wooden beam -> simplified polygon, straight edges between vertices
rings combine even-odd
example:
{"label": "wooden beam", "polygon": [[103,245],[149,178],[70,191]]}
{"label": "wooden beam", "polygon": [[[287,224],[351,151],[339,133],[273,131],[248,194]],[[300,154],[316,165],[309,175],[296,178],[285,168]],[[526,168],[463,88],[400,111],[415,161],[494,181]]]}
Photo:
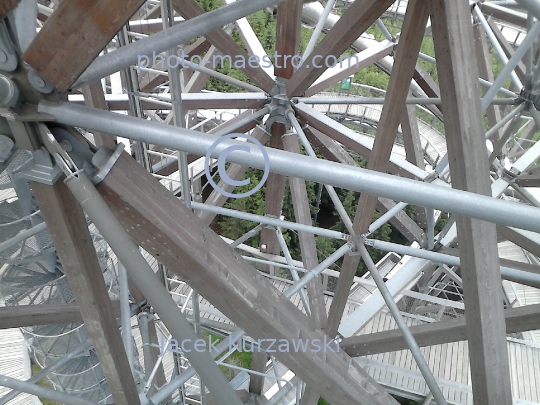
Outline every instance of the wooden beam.
{"label": "wooden beam", "polygon": [[[268,360],[268,356],[265,352],[259,351],[254,351],[252,356],[251,369],[258,372],[266,373],[266,365]],[[251,374],[250,377],[249,392],[259,396],[263,394],[264,381],[265,379],[264,375],[259,375]]]}
{"label": "wooden beam", "polygon": [[[241,69],[257,86],[268,92],[274,85],[274,81],[262,68],[258,67],[252,68],[248,62],[250,56],[222,29],[218,29],[205,34],[208,41],[214,45],[224,55],[229,55],[234,60],[238,56],[242,57],[245,64]],[[175,10],[186,19],[191,19],[205,13],[204,9],[194,0],[174,0],[173,5]]]}
{"label": "wooden beam", "polygon": [[[312,225],[310,206],[306,186],[305,180],[294,177],[289,177],[289,185],[292,199],[295,218],[296,222],[307,225]],[[327,317],[326,306],[323,293],[323,288],[320,275],[309,283],[307,287],[311,316],[315,328],[324,331],[327,321]],[[305,269],[311,270],[319,264],[316,244],[314,235],[306,232],[298,232],[302,260]],[[317,405],[320,395],[316,386],[312,385],[307,385],[303,394],[301,405]],[[283,141],[284,150],[294,153],[301,154],[297,134],[285,135]]]}
{"label": "wooden beam", "polygon": [[0,5],[0,19],[4,18],[8,13],[16,7],[21,0],[4,0]]}
{"label": "wooden beam", "polygon": [[[447,0],[430,0],[432,26],[443,109],[452,187],[484,195],[491,196],[491,185],[478,86],[478,73],[469,4],[465,1]],[[495,224],[457,215],[456,221],[460,251],[461,271],[465,300],[473,396],[475,403],[512,403],[512,398],[504,316],[503,303]]]}
{"label": "wooden beam", "polygon": [[[101,81],[97,81],[85,86],[81,89],[87,106],[108,111],[108,106],[105,97]],[[116,136],[114,136],[94,131],[93,133],[95,146],[99,148],[104,145],[112,149],[116,148]]]}
{"label": "wooden beam", "polygon": [[292,76],[287,86],[287,94],[290,96],[298,96],[303,94],[329,66],[332,62],[326,62],[326,58],[333,56],[339,59],[342,54],[383,14],[393,2],[393,0],[365,0],[361,1],[355,1],[341,17],[335,25],[316,47],[299,70]]}
{"label": "wooden beam", "polygon": [[[0,307],[0,329],[4,329],[26,327],[38,325],[44,325],[82,321],[83,319],[79,307],[75,302],[70,303],[35,305],[26,305],[7,307]],[[120,317],[120,305],[118,300],[111,301],[114,317]]]}
{"label": "wooden beam", "polygon": [[[276,54],[282,57],[286,55],[295,55],[299,46],[302,8],[303,2],[299,0],[287,0],[277,5],[276,38]],[[265,215],[280,216],[283,202],[285,187],[285,176],[270,173],[265,189]],[[279,254],[280,246],[273,229],[264,227],[260,233],[260,246],[266,245],[266,252],[273,254]],[[278,62],[281,57],[277,56],[275,63],[274,73],[279,77],[287,79],[292,76],[294,69],[290,59],[282,65]],[[283,124],[275,123],[271,128],[270,147],[282,148],[281,137],[285,130]],[[262,362],[262,356],[259,355],[259,361],[254,364],[255,372],[263,372],[266,364]],[[235,165],[229,168],[236,170],[238,176],[245,170]],[[273,267],[264,265],[263,269],[273,275]],[[258,390],[261,382],[254,379],[253,389]]]}
{"label": "wooden beam", "polygon": [[301,25],[303,0],[287,0],[278,4],[277,9],[276,34],[276,47],[277,57],[274,63],[274,71],[276,76],[281,78],[290,79],[294,72],[294,67],[292,61],[292,56],[297,55],[300,43],[300,31]]}
{"label": "wooden beam", "polygon": [[521,12],[487,2],[480,2],[479,5],[483,13],[487,15],[492,16],[500,20],[505,21],[523,28],[527,28],[527,15]]}
{"label": "wooden beam", "polygon": [[[280,218],[285,192],[286,177],[275,173],[271,172],[268,177],[265,188],[265,215]],[[261,231],[260,242],[261,246],[266,245],[265,253],[274,254],[279,254],[281,249],[275,233],[274,229],[265,227]],[[275,123],[270,127],[271,135],[269,143],[270,148],[283,149],[283,144],[282,137],[285,132],[285,126],[280,123]],[[272,269],[267,269],[271,272]]]}
{"label": "wooden beam", "polygon": [[[372,152],[369,145],[364,144],[356,132],[336,121],[313,109],[302,103],[295,104],[296,113],[300,120],[308,124],[311,128],[315,129],[331,138],[351,150],[357,153],[364,158],[369,160]],[[410,178],[415,177],[410,173],[393,162],[389,162],[387,168],[389,173],[395,174],[404,177]]]}
{"label": "wooden beam", "polygon": [[[369,170],[386,171],[397,132],[405,110],[405,102],[410,90],[411,83],[428,19],[428,2],[424,0],[411,0],[408,4],[402,30],[401,38],[396,50],[396,56],[392,72],[373,147],[367,167]],[[328,320],[327,331],[330,335],[337,333],[353,280],[361,257],[348,255],[344,257],[341,272],[330,309]],[[353,223],[353,228],[356,234],[366,233],[371,223],[378,199],[378,197],[362,193],[359,200],[358,206]]]}
{"label": "wooden beam", "polygon": [[[402,209],[388,221],[410,242],[422,242],[422,237],[424,233],[417,223],[410,218]],[[382,214],[393,208],[396,204],[393,200],[379,197],[376,204],[376,209]]]}
{"label": "wooden beam", "polygon": [[312,145],[323,155],[325,159],[336,162],[340,162],[352,166],[359,166],[356,162],[344,148],[339,143],[322,132],[312,127],[306,127],[304,129],[306,136]]}
{"label": "wooden beam", "polygon": [[[309,200],[305,180],[294,177],[289,177],[289,184],[296,223],[312,226],[311,214]],[[327,315],[320,275],[310,282],[307,286],[309,300],[310,304],[311,316],[314,326],[320,330],[324,330],[327,319]],[[298,235],[302,259],[305,270],[312,270],[319,264],[315,238],[313,234],[299,231]],[[300,150],[298,138],[296,134],[283,136],[283,142],[284,150],[293,153],[301,154]]]}
{"label": "wooden beam", "polygon": [[384,41],[379,44],[368,48],[365,50],[354,55],[347,61],[343,61],[343,68],[339,64],[334,67],[329,69],[309,88],[305,91],[305,96],[308,97],[325,90],[344,79],[377,62],[381,59],[389,55],[393,52],[395,44],[388,41]]}
{"label": "wooden beam", "polygon": [[31,187],[53,241],[67,278],[81,313],[116,404],[121,405],[141,404],[139,398],[115,315],[94,246],[82,208],[61,179],[55,185],[51,186],[31,181]]}
{"label": "wooden beam", "polygon": [[[423,67],[420,63],[417,63],[413,77],[413,79],[420,87],[427,96],[431,98],[440,98],[440,90],[438,85],[427,71]],[[442,107],[438,105],[426,105],[426,108],[432,112],[439,120],[442,120]]]}
{"label": "wooden beam", "polygon": [[[326,159],[357,167],[359,166],[353,158],[349,155],[345,149],[334,140],[319,131],[308,127],[305,131],[306,135],[310,141]],[[397,214],[390,221],[396,228],[401,233],[410,241],[420,241],[422,237],[423,231],[409,216],[402,211]],[[391,200],[379,196],[376,209],[384,213],[396,204]]]}
{"label": "wooden beam", "polygon": [[[131,157],[124,152],[103,182],[96,187],[133,239],[137,243],[167,266],[169,270],[187,282],[250,336],[256,339],[325,339],[321,332],[313,329],[311,322],[295,305],[238,255],[217,235],[210,229],[202,225],[194,213],[173,195]],[[335,405],[360,404],[364,405],[397,404],[395,400],[343,352],[312,353],[292,350],[292,353],[275,352],[276,357],[306,383],[316,385],[324,396],[332,399]]]}
{"label": "wooden beam", "polygon": [[537,173],[527,174],[522,174],[517,177],[514,181],[518,186],[523,187],[540,187],[540,172],[535,172]]}
{"label": "wooden beam", "polygon": [[54,13],[47,21],[23,56],[23,59],[45,78],[51,82],[61,92],[66,92],[69,88],[142,4],[145,0],[73,0],[62,2]]}
{"label": "wooden beam", "polygon": [[[152,347],[152,352],[153,364],[155,365],[159,359],[161,352],[160,346],[161,342],[159,340],[157,331],[157,327],[155,319],[151,319],[148,323],[150,342],[153,346]],[[163,362],[162,361],[156,372],[155,377],[155,384],[159,387],[161,387],[168,383],[165,374]]]}
{"label": "wooden beam", "polygon": [[418,121],[416,113],[416,106],[412,105],[406,105],[401,122],[401,127],[406,155],[406,159],[423,170],[425,169],[424,152],[421,143],[420,134],[418,126]]}
{"label": "wooden beam", "polygon": [[[344,339],[341,343],[341,348],[352,357],[364,356],[409,349],[399,329],[390,330],[357,336]],[[413,326],[409,328],[419,346],[421,347],[437,345],[467,340],[467,334],[466,317]],[[540,304],[537,304],[508,309],[504,311],[507,334],[523,332],[540,328]]]}

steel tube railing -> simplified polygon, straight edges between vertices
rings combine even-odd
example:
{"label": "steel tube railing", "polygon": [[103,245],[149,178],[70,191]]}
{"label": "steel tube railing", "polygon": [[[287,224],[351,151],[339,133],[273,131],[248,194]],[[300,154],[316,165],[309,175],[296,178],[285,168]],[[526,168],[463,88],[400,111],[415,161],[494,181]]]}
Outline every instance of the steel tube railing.
{"label": "steel tube railing", "polygon": [[[469,217],[536,232],[540,232],[539,209],[509,201],[505,201],[473,193],[399,177],[274,149],[266,148],[269,158],[269,170],[276,173],[379,196]],[[66,103],[55,103],[42,100],[39,104],[39,112],[52,115],[59,122],[69,125],[73,125],[176,149],[199,155],[205,155],[219,138],[211,135],[109,112]],[[212,157],[217,158],[224,149],[231,146],[247,146],[248,151],[233,151],[227,155],[227,161],[265,170],[265,157],[256,145],[232,140],[225,140],[214,148]]]}

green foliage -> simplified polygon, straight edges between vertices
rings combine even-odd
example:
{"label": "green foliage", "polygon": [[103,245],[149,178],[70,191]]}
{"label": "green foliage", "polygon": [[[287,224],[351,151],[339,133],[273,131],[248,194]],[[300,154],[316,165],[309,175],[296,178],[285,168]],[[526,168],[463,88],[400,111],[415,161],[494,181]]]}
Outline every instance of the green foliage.
{"label": "green foliage", "polygon": [[197,3],[206,11],[210,11],[221,6],[222,4],[220,0],[196,0]]}
{"label": "green foliage", "polygon": [[[53,387],[49,380],[45,378],[38,382],[37,381],[37,385],[43,387],[50,389],[53,389]],[[40,398],[40,402],[41,401],[43,405],[58,405],[58,403],[47,399]],[[41,371],[40,367],[37,365],[33,364],[32,367],[32,374],[34,375]]]}
{"label": "green foliage", "polygon": [[[313,225],[347,233],[346,227],[340,219],[327,192],[323,189],[316,221]],[[229,217],[217,217],[215,227],[222,235],[234,240],[243,235],[255,227],[256,223]],[[227,208],[260,215],[264,215],[264,209],[266,188],[264,185],[260,191],[247,198],[230,199],[226,204]],[[319,263],[343,245],[343,241],[320,236],[315,236]],[[357,208],[360,193],[342,189],[336,188],[337,193],[350,218],[354,218]],[[389,224],[385,224],[371,235],[375,239],[400,243],[406,242],[399,232]],[[302,261],[298,235],[295,231],[283,229],[283,234],[293,259]],[[282,213],[286,220],[295,221],[294,210],[289,186],[287,181]],[[234,193],[243,193],[255,187],[258,183],[261,171],[250,169],[243,178],[251,178],[251,184],[237,188]],[[306,189],[312,214],[316,214],[316,184],[312,182],[306,182]],[[368,248],[372,257],[375,262],[379,261],[386,253],[382,251]],[[260,243],[259,234],[244,242],[253,247],[258,248]],[[367,270],[364,263],[360,262],[356,271],[357,276],[363,275]],[[335,263],[332,267],[339,271],[342,260]],[[360,166],[365,167],[365,161],[358,159]],[[289,272],[282,272],[282,276],[289,277]],[[410,215],[414,215],[413,207],[409,208]],[[373,220],[379,217],[379,213],[375,212]]]}
{"label": "green foliage", "polygon": [[[227,208],[259,215],[264,215],[265,199],[265,195],[266,187],[264,186],[257,192],[247,198],[234,198],[229,199],[225,206]],[[236,239],[246,233],[257,225],[253,222],[230,217],[224,217],[218,216],[216,222],[222,235],[232,239]],[[245,186],[235,187],[234,194],[240,194],[251,190],[259,184],[261,173],[253,169],[249,169],[243,179],[251,178],[251,183]],[[259,233],[247,241],[251,246],[258,247],[259,243]]]}
{"label": "green foliage", "polygon": [[[314,225],[346,233],[347,231],[326,191],[322,192],[317,213],[315,208],[318,185],[311,182],[306,182],[306,189],[312,214],[318,218]],[[275,41],[276,21],[273,15],[264,10],[246,17],[258,37],[266,53],[273,61],[275,49]],[[212,226],[219,233],[233,240],[239,238],[258,224],[234,218],[218,216]],[[247,198],[231,199],[226,203],[227,208],[260,215],[264,215],[266,189],[264,185],[258,192]],[[370,66],[354,74],[353,82],[359,83],[387,90],[390,77],[375,66]],[[323,260],[342,245],[343,241],[317,236],[316,241],[319,261]],[[360,194],[348,190],[336,189],[338,195],[351,219],[355,216]],[[406,243],[405,238],[390,224],[386,224],[370,236],[376,239],[398,243]],[[302,260],[297,233],[289,230],[282,230],[293,260]],[[285,191],[282,213],[286,220],[294,221],[295,217],[289,187],[287,183]],[[206,89],[223,92],[236,92],[240,90],[236,87],[212,78],[207,82]],[[252,189],[260,181],[261,171],[249,169],[244,178],[251,178],[251,184],[244,187],[236,188],[235,193],[242,193]],[[246,76],[237,68],[227,63],[216,70],[227,75],[244,81],[248,81]],[[313,31],[302,26],[299,54],[304,52]],[[433,41],[430,37],[426,37],[422,45],[422,52],[434,57]],[[220,5],[220,0],[197,0],[206,11]],[[374,25],[366,31],[380,41],[384,38],[382,32]],[[244,243],[257,248],[260,244],[259,233]],[[421,61],[425,69],[436,78],[436,70],[433,64]],[[379,261],[386,253],[371,249],[370,253],[375,262]],[[393,36],[402,29],[398,20],[395,27],[390,26],[389,30]],[[357,275],[361,276],[367,271],[362,261],[357,268]],[[244,46],[238,35],[233,33],[234,40],[242,46]],[[407,207],[407,213],[414,218],[414,208]],[[339,271],[342,260],[332,266]],[[281,276],[290,277],[289,271],[282,271]],[[357,159],[359,164],[365,168],[365,161]],[[353,55],[355,51],[347,50],[346,55]],[[373,219],[379,218],[380,214],[375,212]],[[444,130],[441,123],[439,130]],[[321,34],[319,42],[325,35]]]}
{"label": "green foliage", "polygon": [[449,215],[446,213],[442,213],[439,219],[435,225],[435,234],[437,234],[441,232],[444,227],[447,223],[449,218]]}
{"label": "green foliage", "polygon": [[367,85],[382,89],[387,90],[389,82],[389,76],[381,71],[378,67],[373,65],[368,67],[361,70],[354,75],[353,82]]}
{"label": "green foliage", "polygon": [[[225,361],[225,363],[244,368],[251,369],[252,353],[247,351],[234,351]],[[206,343],[208,349],[208,343],[210,337],[212,342],[212,343],[216,345],[223,340],[223,338],[213,333],[203,331],[201,337]],[[229,380],[233,378],[239,371],[224,365],[220,365],[219,368],[223,373]]]}

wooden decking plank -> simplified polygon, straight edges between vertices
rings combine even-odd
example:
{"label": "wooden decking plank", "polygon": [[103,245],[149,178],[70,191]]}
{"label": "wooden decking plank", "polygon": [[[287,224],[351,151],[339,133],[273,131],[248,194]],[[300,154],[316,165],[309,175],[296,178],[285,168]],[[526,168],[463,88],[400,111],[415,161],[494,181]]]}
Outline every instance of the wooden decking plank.
{"label": "wooden decking plank", "polygon": [[451,376],[452,370],[455,367],[453,361],[454,348],[453,344],[446,344],[446,351],[444,368],[442,370],[441,377],[446,379],[451,380]]}
{"label": "wooden decking plank", "polygon": [[458,371],[457,373],[458,365],[458,356],[460,355],[460,351],[459,342],[456,342],[452,343],[453,347],[452,364],[453,364],[452,371],[450,378],[453,381],[458,381]]}
{"label": "wooden decking plank", "polygon": [[469,361],[469,357],[468,342],[465,342],[463,352],[462,372],[464,377],[462,381],[464,382],[462,383],[469,385],[471,380],[470,373]]}
{"label": "wooden decking plank", "polygon": [[[382,330],[389,330],[392,326],[393,317],[388,315],[385,317],[385,321],[383,327],[384,329]],[[391,363],[390,362],[390,353],[388,352],[386,353],[384,353],[384,354],[381,361],[388,364],[393,364]]]}
{"label": "wooden decking plank", "polygon": [[440,369],[442,364],[444,360],[443,354],[444,346],[446,345],[435,345],[434,350],[430,351],[429,356],[433,356],[434,357],[433,368],[431,368],[431,370],[433,374],[436,378],[440,376]]}
{"label": "wooden decking plank", "polygon": [[534,380],[536,385],[534,387],[535,400],[536,402],[540,402],[540,384],[536,383],[540,380],[540,350],[536,348],[532,350],[532,355],[531,357],[533,361],[533,370],[534,375],[533,376],[533,382]]}
{"label": "wooden decking plank", "polygon": [[444,378],[444,375],[447,363],[449,363],[449,362],[446,356],[447,356],[447,348],[448,344],[443,344],[438,346],[440,346],[440,351],[438,356],[437,365],[433,371],[434,375],[438,377]]}
{"label": "wooden decking plank", "polygon": [[437,346],[429,346],[425,348],[429,350],[428,351],[427,355],[425,355],[426,359],[426,361],[428,364],[429,369],[433,372],[438,361],[438,357],[435,353],[440,352],[440,345],[435,345]]}
{"label": "wooden decking plank", "polygon": [[526,399],[530,401],[534,401],[534,387],[533,389],[534,380],[531,378],[534,374],[533,364],[532,353],[531,347],[527,345],[523,345],[522,350],[523,357],[527,364],[527,368],[524,373],[525,381],[525,385],[527,393],[527,397]]}
{"label": "wooden decking plank", "polygon": [[511,358],[510,365],[510,374],[512,391],[513,395],[517,394],[519,384],[517,376],[518,375],[516,362],[515,361],[515,349],[514,345],[509,345],[508,348],[508,353],[510,360]]}
{"label": "wooden decking plank", "polygon": [[519,343],[511,342],[511,345],[514,346],[515,356],[514,360],[516,364],[517,378],[518,382],[517,391],[515,391],[514,396],[523,399],[527,399],[527,393],[526,395],[527,390],[525,382],[524,369],[528,363],[523,356],[523,347]]}

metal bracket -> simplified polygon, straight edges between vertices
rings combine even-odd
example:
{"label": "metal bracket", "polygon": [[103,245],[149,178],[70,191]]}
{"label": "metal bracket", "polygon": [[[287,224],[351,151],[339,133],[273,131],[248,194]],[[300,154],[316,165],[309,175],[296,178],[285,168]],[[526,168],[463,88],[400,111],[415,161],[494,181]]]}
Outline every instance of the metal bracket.
{"label": "metal bracket", "polygon": [[[355,235],[353,238],[352,236],[350,242],[348,242],[349,247],[350,245],[350,250],[347,254],[350,256],[358,256],[361,254],[358,250],[356,243],[359,243],[364,244],[368,246],[373,245],[373,242],[367,240],[366,238],[368,234],[366,233],[367,234]],[[354,240],[356,237],[356,241]]]}
{"label": "metal bracket", "polygon": [[348,242],[350,250],[347,253],[348,256],[359,256],[360,254],[360,253],[357,248],[353,241],[349,242]]}
{"label": "metal bracket", "polygon": [[106,146],[102,146],[96,153],[93,157],[91,161],[92,165],[99,169],[91,176],[91,180],[94,185],[96,185],[103,181],[121,155],[124,149],[124,144],[120,142],[114,150]]}
{"label": "metal bracket", "polygon": [[269,93],[271,97],[269,104],[271,110],[270,115],[265,124],[268,129],[276,122],[282,123],[287,126],[291,126],[287,114],[289,111],[293,111],[289,100],[286,93],[286,87],[287,79],[280,79],[278,78],[274,86]]}
{"label": "metal bracket", "polygon": [[86,143],[75,134],[61,127],[55,127],[50,129],[42,123],[38,126],[41,139],[46,148],[53,155],[59,166],[68,177],[82,168],[88,175],[94,185],[99,184],[108,174],[124,150],[124,144],[119,143],[114,150],[106,146],[102,146],[94,155]]}
{"label": "metal bracket", "polygon": [[282,136],[282,138],[284,138],[288,136],[297,136],[298,138],[298,134],[296,132],[292,131],[286,131]]}
{"label": "metal bracket", "polygon": [[54,163],[51,155],[45,147],[42,147],[41,149],[33,151],[33,162],[29,169],[28,169],[20,176],[26,179],[53,186],[62,174],[62,170],[58,165]]}
{"label": "metal bracket", "polygon": [[44,94],[48,94],[52,92],[55,88],[53,84],[43,77],[36,71],[34,69],[30,68],[27,75],[29,81],[33,88],[40,92]]}
{"label": "metal bracket", "polygon": [[287,115],[288,111],[293,111],[289,101],[285,95],[280,94],[273,97],[269,105],[271,109],[270,115],[266,122],[266,127],[269,128],[276,122],[282,123],[287,126],[291,126]]}
{"label": "metal bracket", "polygon": [[504,168],[502,172],[500,177],[507,181],[511,183],[513,183],[515,180],[521,173],[516,170],[517,169],[512,168],[509,170]]}

